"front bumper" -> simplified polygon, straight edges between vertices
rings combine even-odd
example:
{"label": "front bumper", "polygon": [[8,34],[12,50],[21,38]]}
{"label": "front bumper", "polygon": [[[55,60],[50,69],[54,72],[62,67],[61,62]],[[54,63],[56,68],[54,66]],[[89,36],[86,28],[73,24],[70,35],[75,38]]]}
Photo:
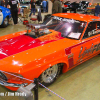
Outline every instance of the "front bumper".
{"label": "front bumper", "polygon": [[28,84],[29,83],[18,84],[14,83],[10,83],[0,79],[0,85],[7,86],[14,87],[27,86]]}

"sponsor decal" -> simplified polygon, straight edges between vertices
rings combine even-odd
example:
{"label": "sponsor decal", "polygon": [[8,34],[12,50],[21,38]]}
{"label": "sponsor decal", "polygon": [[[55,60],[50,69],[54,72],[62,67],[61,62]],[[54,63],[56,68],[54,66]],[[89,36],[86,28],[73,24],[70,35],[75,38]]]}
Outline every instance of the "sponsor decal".
{"label": "sponsor decal", "polygon": [[6,13],[10,13],[11,12],[6,10]]}
{"label": "sponsor decal", "polygon": [[85,47],[84,49],[82,46],[79,54],[79,60],[87,56],[89,56],[89,55],[94,53],[94,51],[96,51],[100,50],[100,43],[99,43],[95,45],[92,43],[91,47],[88,49]]}
{"label": "sponsor decal", "polygon": [[79,23],[81,22],[71,19],[69,19],[58,17],[55,16],[52,18],[60,21],[64,21],[70,23],[75,23],[75,22]]}
{"label": "sponsor decal", "polygon": [[91,36],[96,34],[100,32],[100,30],[95,29],[93,30],[88,32],[88,36]]}

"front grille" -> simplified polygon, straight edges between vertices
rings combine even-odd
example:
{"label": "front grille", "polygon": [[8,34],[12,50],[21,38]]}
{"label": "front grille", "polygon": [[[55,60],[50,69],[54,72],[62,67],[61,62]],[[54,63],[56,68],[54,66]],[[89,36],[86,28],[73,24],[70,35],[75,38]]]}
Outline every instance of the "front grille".
{"label": "front grille", "polygon": [[2,72],[0,70],[0,79],[2,79],[6,81],[7,81],[7,79],[6,75]]}

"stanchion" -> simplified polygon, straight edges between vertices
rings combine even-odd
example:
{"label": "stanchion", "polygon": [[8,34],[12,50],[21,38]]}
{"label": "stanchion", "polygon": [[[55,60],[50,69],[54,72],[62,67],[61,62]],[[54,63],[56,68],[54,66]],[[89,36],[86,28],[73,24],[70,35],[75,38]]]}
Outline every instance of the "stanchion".
{"label": "stanchion", "polygon": [[[34,83],[32,83],[25,87],[21,86],[17,91],[20,93],[24,93],[25,95],[24,96],[20,96],[19,99],[19,100],[38,100],[38,79],[35,78],[34,81]],[[31,90],[34,90],[34,99],[33,98],[33,94]]]}
{"label": "stanchion", "polygon": [[34,79],[35,87],[33,88],[34,90],[34,100],[38,100],[38,79],[36,78]]}

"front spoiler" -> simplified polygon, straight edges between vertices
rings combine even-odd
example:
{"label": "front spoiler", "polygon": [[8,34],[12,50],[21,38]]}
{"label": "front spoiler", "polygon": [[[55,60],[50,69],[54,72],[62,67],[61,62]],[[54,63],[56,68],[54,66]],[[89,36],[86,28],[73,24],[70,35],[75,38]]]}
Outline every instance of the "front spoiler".
{"label": "front spoiler", "polygon": [[0,80],[0,85],[13,87],[17,87],[24,86],[28,85],[28,83],[18,84],[14,83],[10,83],[3,81],[5,80]]}

